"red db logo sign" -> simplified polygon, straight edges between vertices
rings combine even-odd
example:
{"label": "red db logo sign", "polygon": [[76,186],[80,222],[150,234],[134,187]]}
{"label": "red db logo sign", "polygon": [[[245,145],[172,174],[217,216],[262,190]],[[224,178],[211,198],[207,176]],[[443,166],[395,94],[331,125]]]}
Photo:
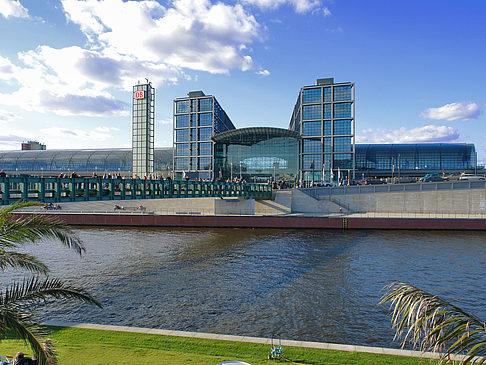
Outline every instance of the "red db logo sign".
{"label": "red db logo sign", "polygon": [[134,92],[134,99],[144,99],[144,92],[143,90],[139,90]]}

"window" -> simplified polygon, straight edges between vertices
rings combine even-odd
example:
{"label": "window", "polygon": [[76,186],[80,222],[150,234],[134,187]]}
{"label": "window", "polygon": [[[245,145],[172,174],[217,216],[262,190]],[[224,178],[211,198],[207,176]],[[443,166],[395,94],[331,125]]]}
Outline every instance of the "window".
{"label": "window", "polygon": [[307,106],[303,106],[303,118],[304,120],[321,119],[321,105],[311,105]]}
{"label": "window", "polygon": [[335,154],[334,157],[334,161],[333,168],[336,169],[340,168],[341,169],[352,169],[352,155],[350,154]]}
{"label": "window", "polygon": [[209,157],[200,157],[199,160],[199,169],[202,170],[210,170],[211,168],[211,158]]}
{"label": "window", "polygon": [[304,122],[303,125],[303,135],[306,136],[320,136],[321,134],[321,122],[319,121],[314,121],[312,122]]}
{"label": "window", "polygon": [[176,101],[176,113],[188,113],[189,111],[189,100],[183,100],[179,101]]}
{"label": "window", "polygon": [[353,99],[351,97],[352,87],[351,85],[348,85],[344,86],[338,86],[334,87],[334,101],[345,101]]}
{"label": "window", "polygon": [[205,143],[199,143],[199,155],[211,155],[212,153],[212,143],[208,142],[203,142]]}
{"label": "window", "polygon": [[320,170],[322,169],[321,162],[321,155],[319,154],[313,154],[309,155],[303,155],[303,168],[306,169],[316,170]]}
{"label": "window", "polygon": [[320,153],[321,151],[321,143],[320,139],[303,139],[303,152],[306,153]]}
{"label": "window", "polygon": [[352,152],[352,144],[351,137],[335,137],[334,140],[334,152]]}
{"label": "window", "polygon": [[186,158],[175,158],[175,169],[178,170],[188,170],[189,168],[189,158],[185,157]]}
{"label": "window", "polygon": [[352,103],[336,103],[338,104],[334,104],[334,118],[347,118],[352,117],[351,112],[352,114],[351,107]]}
{"label": "window", "polygon": [[210,98],[202,98],[204,99],[199,99],[199,111],[203,112],[206,111],[212,111],[212,99]]}
{"label": "window", "polygon": [[212,124],[212,113],[200,113],[199,116],[199,126],[211,126]]}
{"label": "window", "polygon": [[324,144],[323,142],[324,148],[324,152],[331,152],[331,138],[324,138]]}
{"label": "window", "polygon": [[192,115],[191,113],[191,127],[197,127],[197,114],[193,113]]}
{"label": "window", "polygon": [[185,156],[189,155],[189,144],[187,143],[179,143],[177,144],[176,145],[176,156]]}
{"label": "window", "polygon": [[351,120],[335,120],[334,123],[334,135],[341,135],[352,134],[351,127]]}
{"label": "window", "polygon": [[193,141],[197,141],[197,129],[195,128],[191,128],[190,135],[190,140]]}
{"label": "window", "polygon": [[179,130],[176,130],[176,142],[185,142],[189,141],[189,129],[183,129]]}
{"label": "window", "polygon": [[176,128],[187,128],[189,125],[189,116],[188,114],[185,114],[181,115],[177,115],[176,118]]}
{"label": "window", "polygon": [[331,88],[328,87],[323,89],[324,97],[324,102],[331,102]]}
{"label": "window", "polygon": [[324,107],[324,118],[331,118],[331,104],[325,104]]}
{"label": "window", "polygon": [[212,129],[210,128],[200,128],[199,131],[199,140],[202,141],[207,141],[211,139],[212,133]]}
{"label": "window", "polygon": [[310,89],[304,89],[303,92],[303,96],[302,96],[304,105],[305,104],[310,103],[316,103],[321,102],[321,88],[314,88]]}
{"label": "window", "polygon": [[322,123],[324,123],[323,128],[324,126],[324,135],[331,135],[331,122],[330,120],[326,120]]}

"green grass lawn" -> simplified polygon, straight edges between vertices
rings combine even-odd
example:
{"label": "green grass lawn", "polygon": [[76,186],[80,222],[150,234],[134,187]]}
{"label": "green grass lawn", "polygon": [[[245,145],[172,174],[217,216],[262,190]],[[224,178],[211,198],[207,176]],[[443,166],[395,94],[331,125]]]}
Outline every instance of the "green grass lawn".
{"label": "green grass lawn", "polygon": [[[209,340],[145,334],[60,327],[48,327],[52,332],[50,338],[56,341],[56,347],[59,353],[59,365],[102,364],[128,364],[132,365],[147,364],[161,364],[180,365],[184,364],[209,365],[215,365],[222,361],[235,360],[245,361],[253,365],[264,364],[275,364],[275,361],[267,359],[270,349],[269,345],[236,342],[216,340]],[[431,360],[383,355],[292,347],[284,347],[285,356],[295,363],[304,364],[367,364],[371,365],[382,364],[432,364]],[[32,352],[23,342],[11,339],[0,342],[0,355],[7,355],[12,356],[19,350],[31,356]],[[280,363],[291,364],[282,360]]]}

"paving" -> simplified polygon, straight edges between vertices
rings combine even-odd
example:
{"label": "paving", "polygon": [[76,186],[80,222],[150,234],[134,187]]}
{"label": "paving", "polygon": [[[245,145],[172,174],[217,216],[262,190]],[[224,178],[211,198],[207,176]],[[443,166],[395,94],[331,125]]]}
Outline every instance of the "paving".
{"label": "paving", "polygon": [[[96,324],[53,321],[47,321],[45,325],[88,329],[116,331],[171,336],[215,340],[264,344],[268,345],[275,344],[276,339],[257,337],[231,335],[195,332],[155,329],[136,327]],[[315,342],[307,341],[285,340],[278,339],[278,344],[284,346],[300,347],[330,350],[367,353],[400,356],[434,359],[441,358],[439,353],[377,347]],[[462,360],[464,356],[458,355],[450,359],[458,361]]]}

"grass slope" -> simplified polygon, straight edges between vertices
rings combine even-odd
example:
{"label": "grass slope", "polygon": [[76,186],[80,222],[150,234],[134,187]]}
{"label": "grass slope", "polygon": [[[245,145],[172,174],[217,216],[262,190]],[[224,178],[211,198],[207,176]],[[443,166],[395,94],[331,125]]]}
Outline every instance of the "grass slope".
{"label": "grass slope", "polygon": [[[50,338],[56,341],[56,347],[59,353],[59,365],[84,364],[88,365],[129,364],[159,364],[182,365],[188,364],[207,365],[215,365],[222,361],[235,360],[245,361],[253,365],[268,364],[274,364],[275,361],[266,359],[271,350],[269,345],[198,339],[167,336],[61,327],[50,327],[51,333]],[[384,364],[397,364],[402,365],[429,364],[437,362],[426,359],[422,359],[373,354],[291,347],[284,347],[285,356],[295,363],[310,365],[323,364],[363,364],[367,365]],[[23,342],[10,339],[0,342],[0,354],[12,356],[18,351],[22,351],[28,355],[33,353]]]}

